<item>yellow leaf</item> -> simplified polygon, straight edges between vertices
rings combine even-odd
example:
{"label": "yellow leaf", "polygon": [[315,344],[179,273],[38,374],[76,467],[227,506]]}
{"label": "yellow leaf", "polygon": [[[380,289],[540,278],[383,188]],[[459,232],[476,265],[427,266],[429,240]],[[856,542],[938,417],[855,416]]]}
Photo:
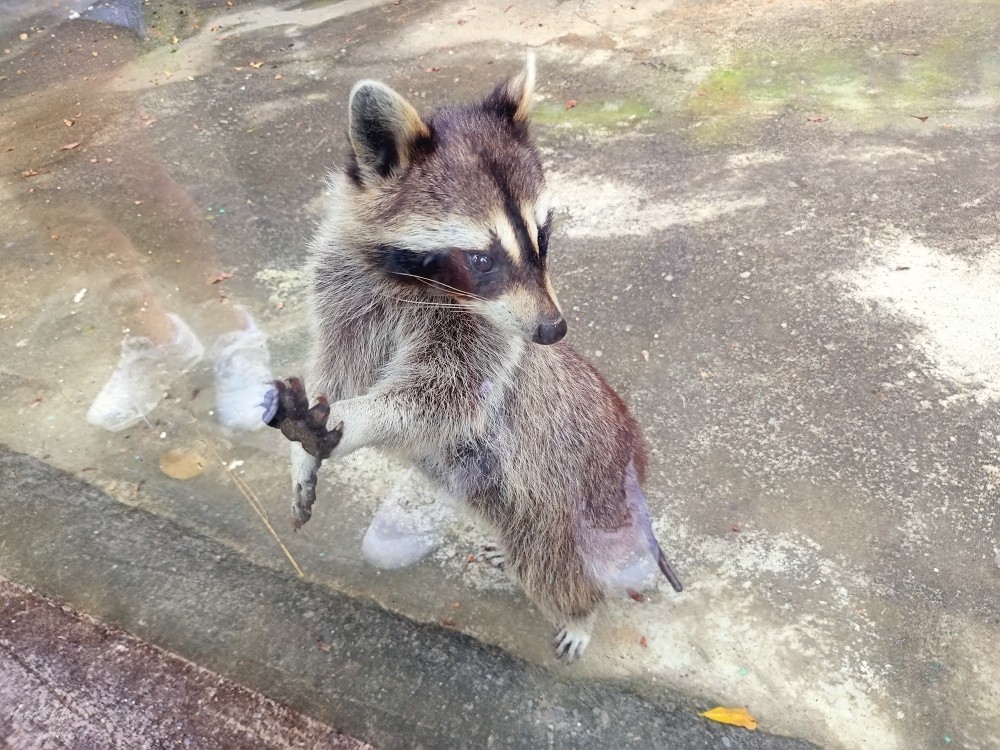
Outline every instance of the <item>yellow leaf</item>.
{"label": "yellow leaf", "polygon": [[717,707],[708,711],[700,713],[699,715],[713,721],[726,724],[738,726],[751,730],[757,729],[757,720],[744,708]]}
{"label": "yellow leaf", "polygon": [[190,479],[203,472],[205,465],[205,459],[197,453],[190,451],[174,449],[162,454],[160,458],[160,468],[163,473],[172,478],[182,480]]}

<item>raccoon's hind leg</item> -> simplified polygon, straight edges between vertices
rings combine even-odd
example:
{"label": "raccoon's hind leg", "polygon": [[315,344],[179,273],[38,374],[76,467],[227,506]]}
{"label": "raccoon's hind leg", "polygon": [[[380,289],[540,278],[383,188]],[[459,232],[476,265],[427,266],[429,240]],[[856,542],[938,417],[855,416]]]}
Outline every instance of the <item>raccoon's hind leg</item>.
{"label": "raccoon's hind leg", "polygon": [[563,626],[553,640],[556,657],[569,665],[576,659],[582,657],[590,641],[593,624],[593,614],[582,618],[572,619]]}

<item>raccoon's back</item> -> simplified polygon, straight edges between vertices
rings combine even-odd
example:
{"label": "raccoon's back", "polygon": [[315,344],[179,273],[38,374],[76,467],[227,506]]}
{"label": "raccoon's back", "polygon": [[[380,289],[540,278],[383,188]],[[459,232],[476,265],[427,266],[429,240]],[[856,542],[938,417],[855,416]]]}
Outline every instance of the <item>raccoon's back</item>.
{"label": "raccoon's back", "polygon": [[484,512],[496,525],[507,530],[524,547],[510,555],[540,576],[557,575],[567,566],[586,570],[589,579],[603,591],[646,587],[655,575],[657,548],[641,483],[645,468],[644,448],[639,427],[624,403],[600,374],[569,346],[558,344],[545,347],[528,347],[505,409],[511,435],[510,472],[497,490],[497,510],[486,508]]}
{"label": "raccoon's back", "polygon": [[531,346],[527,349],[513,390],[510,411],[513,432],[518,436],[525,470],[537,472],[539,481],[557,481],[586,506],[583,512],[612,517],[595,519],[603,525],[612,525],[623,520],[627,512],[623,489],[629,465],[633,464],[641,481],[645,471],[645,455],[640,429],[625,404],[598,372],[568,345],[556,344],[547,347]]}

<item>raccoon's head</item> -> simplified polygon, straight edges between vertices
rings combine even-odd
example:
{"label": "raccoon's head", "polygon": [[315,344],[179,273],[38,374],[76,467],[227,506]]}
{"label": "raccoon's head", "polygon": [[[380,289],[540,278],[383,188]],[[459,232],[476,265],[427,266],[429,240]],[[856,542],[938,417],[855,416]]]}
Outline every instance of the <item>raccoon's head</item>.
{"label": "raccoon's head", "polygon": [[349,108],[349,135],[355,158],[346,170],[345,187],[350,207],[364,216],[366,238],[358,238],[371,265],[402,296],[458,305],[483,316],[500,327],[536,343],[550,344],[561,340],[568,329],[547,274],[548,241],[552,217],[539,154],[528,134],[528,119],[534,87],[534,60],[530,56],[522,73],[500,84],[484,99],[471,105],[439,108],[423,119],[403,97],[382,83],[362,80],[352,90]]}

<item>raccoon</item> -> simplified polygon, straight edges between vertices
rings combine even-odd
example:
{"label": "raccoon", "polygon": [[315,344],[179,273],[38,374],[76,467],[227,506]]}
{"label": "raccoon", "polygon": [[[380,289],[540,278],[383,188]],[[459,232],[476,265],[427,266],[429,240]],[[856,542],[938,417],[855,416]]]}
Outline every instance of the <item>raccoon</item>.
{"label": "raccoon", "polygon": [[491,551],[556,628],[555,655],[568,663],[582,655],[589,642],[594,612],[606,595],[641,585],[659,568],[678,593],[683,588],[655,539],[642,487],[647,461],[640,429],[621,398],[589,363],[562,341],[568,328],[546,271],[553,215],[540,156],[528,132],[535,79],[534,58],[529,57],[523,70],[471,105],[439,107],[424,118],[401,96],[383,83],[364,79],[352,88],[349,105],[350,162],[330,178],[325,217],[311,243],[307,272],[312,349],[307,381],[318,401],[310,408],[302,380],[277,381],[267,400],[264,420],[292,440],[293,511],[296,528],[310,519],[320,462],[372,445],[417,468],[445,493],[462,499],[495,533],[498,545]]}

